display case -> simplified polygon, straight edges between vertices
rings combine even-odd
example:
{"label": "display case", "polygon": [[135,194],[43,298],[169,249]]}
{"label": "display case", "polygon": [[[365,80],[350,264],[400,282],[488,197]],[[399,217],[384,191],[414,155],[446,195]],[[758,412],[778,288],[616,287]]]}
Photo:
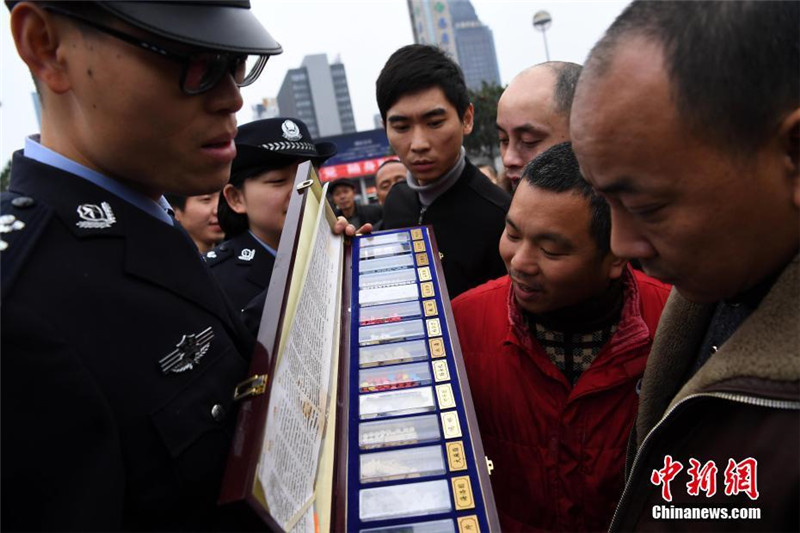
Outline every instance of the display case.
{"label": "display case", "polygon": [[312,166],[305,162],[299,168],[269,288],[250,376],[234,392],[240,404],[238,423],[223,487],[221,503],[246,502],[272,530],[295,531],[417,532],[422,533],[500,531],[489,481],[491,463],[484,457],[434,235],[429,227],[399,229],[350,238],[333,235],[334,216]]}

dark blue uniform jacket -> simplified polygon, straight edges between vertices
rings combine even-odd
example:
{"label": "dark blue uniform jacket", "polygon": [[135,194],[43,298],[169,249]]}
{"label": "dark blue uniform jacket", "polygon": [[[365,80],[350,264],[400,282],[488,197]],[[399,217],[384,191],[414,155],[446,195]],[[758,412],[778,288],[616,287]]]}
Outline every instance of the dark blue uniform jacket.
{"label": "dark blue uniform jacket", "polygon": [[3,200],[3,225],[11,230],[2,234],[2,384],[2,529],[87,530],[241,529],[246,526],[222,516],[216,505],[236,416],[232,395],[235,385],[246,377],[253,342],[182,228],[169,226],[88,181],[16,154],[13,160],[10,189],[18,200]]}

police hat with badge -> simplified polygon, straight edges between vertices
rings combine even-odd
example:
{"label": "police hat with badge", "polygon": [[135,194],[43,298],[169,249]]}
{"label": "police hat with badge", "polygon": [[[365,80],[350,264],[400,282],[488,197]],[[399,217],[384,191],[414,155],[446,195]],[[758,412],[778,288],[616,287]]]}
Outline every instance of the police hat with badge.
{"label": "police hat with badge", "polygon": [[287,160],[294,161],[298,159],[311,161],[317,167],[337,152],[336,144],[329,142],[322,142],[314,143],[304,122],[294,118],[283,118],[279,117],[255,121],[239,127],[235,141],[237,150],[237,154],[232,167],[232,179],[244,169],[256,167],[274,162],[282,163]]}
{"label": "police hat with badge", "polygon": [[[245,181],[268,171],[283,168],[298,161],[311,160],[313,165],[318,167],[329,158],[336,154],[337,148],[333,142],[314,142],[305,123],[297,118],[278,117],[254,121],[240,126],[235,141],[237,154],[233,162],[229,184],[240,189]],[[235,213],[226,202],[224,195],[220,195],[218,210],[219,222],[228,239],[247,231],[248,223],[246,215]]]}
{"label": "police hat with badge", "polygon": [[[205,255],[208,266],[232,302],[238,307],[244,309],[250,301],[267,288],[271,275],[277,242],[260,241],[255,235],[274,234],[278,231],[276,217],[266,220],[250,220],[246,212],[238,213],[229,205],[226,196],[248,195],[250,190],[244,188],[245,182],[250,179],[255,180],[267,172],[293,166],[300,161],[311,160],[316,167],[336,153],[337,149],[334,143],[313,141],[305,124],[298,119],[281,117],[255,121],[241,126],[235,139],[237,154],[232,166],[231,178],[220,196],[218,210],[219,224],[225,232],[227,240]],[[262,194],[257,196],[253,204],[246,200],[247,210],[272,209],[283,202],[280,195],[288,195],[291,189],[282,186],[268,191],[271,204],[262,204],[266,197]]]}

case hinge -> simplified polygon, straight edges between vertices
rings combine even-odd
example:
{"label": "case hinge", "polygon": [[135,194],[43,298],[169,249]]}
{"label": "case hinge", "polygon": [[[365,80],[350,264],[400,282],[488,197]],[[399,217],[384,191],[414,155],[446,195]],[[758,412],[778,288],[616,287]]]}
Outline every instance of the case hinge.
{"label": "case hinge", "polygon": [[234,401],[238,401],[248,397],[261,395],[266,391],[266,387],[268,380],[268,375],[264,374],[265,375],[255,375],[239,383],[234,390]]}

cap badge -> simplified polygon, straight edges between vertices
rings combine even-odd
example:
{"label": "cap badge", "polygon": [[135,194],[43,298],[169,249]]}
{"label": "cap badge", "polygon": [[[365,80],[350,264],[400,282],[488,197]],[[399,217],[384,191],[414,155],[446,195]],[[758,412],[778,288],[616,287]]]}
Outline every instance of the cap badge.
{"label": "cap badge", "polygon": [[[2,215],[0,218],[0,234],[4,234],[23,229],[25,226],[24,222],[16,219],[15,215]],[[0,251],[5,251],[8,247],[8,243],[0,239]]]}
{"label": "cap badge", "polygon": [[105,229],[110,227],[117,221],[110,206],[107,202],[102,202],[100,206],[93,204],[83,204],[77,207],[77,213],[82,220],[75,224],[82,229]]}
{"label": "cap badge", "polygon": [[290,141],[297,141],[303,138],[299,128],[297,124],[290,120],[285,120],[282,124],[283,137]]}
{"label": "cap badge", "polygon": [[176,345],[176,349],[160,360],[159,364],[164,374],[173,373],[181,373],[185,371],[193,369],[195,365],[199,364],[200,359],[208,352],[214,335],[212,327],[209,327],[199,333],[193,334],[183,335],[181,341]]}
{"label": "cap badge", "polygon": [[255,249],[243,249],[238,257],[238,259],[245,261],[250,261],[254,258],[256,251]]}

